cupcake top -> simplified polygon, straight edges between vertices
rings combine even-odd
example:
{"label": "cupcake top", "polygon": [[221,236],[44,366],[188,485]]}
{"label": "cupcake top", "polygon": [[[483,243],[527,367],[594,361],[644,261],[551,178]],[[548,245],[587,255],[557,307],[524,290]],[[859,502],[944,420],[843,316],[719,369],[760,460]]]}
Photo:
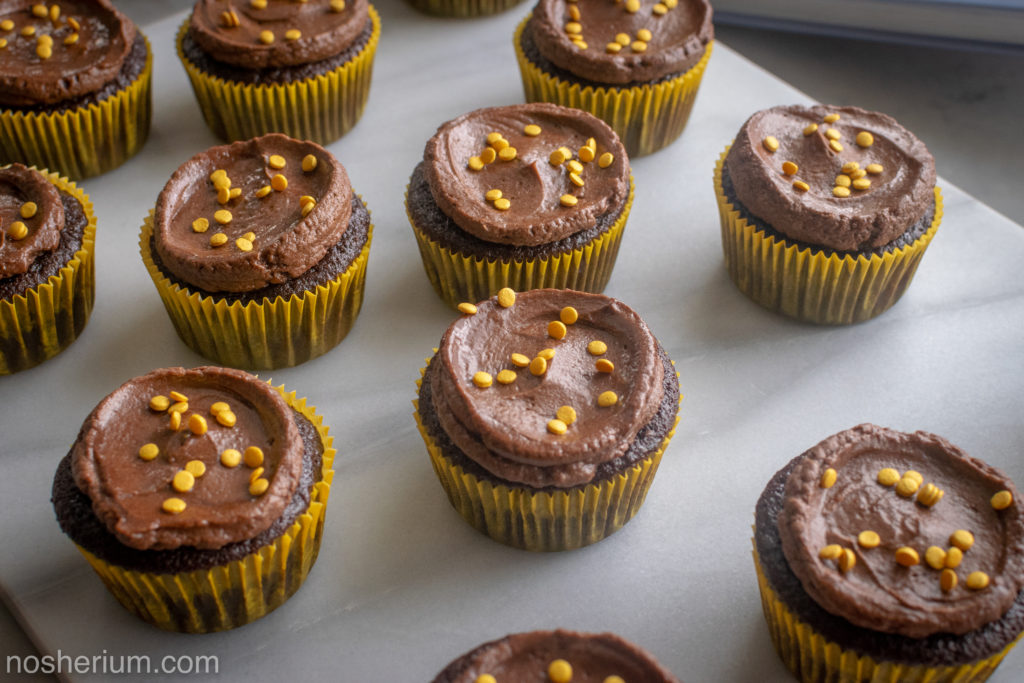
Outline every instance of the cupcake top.
{"label": "cupcake top", "polygon": [[251,69],[292,66],[326,59],[343,51],[363,30],[368,18],[368,1],[364,0],[249,0],[242,2],[227,0],[199,0],[195,5],[190,22],[191,34],[202,50],[215,59],[230,64]]}
{"label": "cupcake top", "polygon": [[181,280],[208,291],[246,292],[297,277],[319,262],[346,230],[351,214],[352,190],[345,169],[327,150],[313,142],[295,140],[280,134],[273,134],[210,149],[191,158],[174,173],[158,197],[154,219],[155,247],[166,268]]}
{"label": "cupcake top", "polygon": [[0,168],[0,279],[21,275],[27,272],[39,255],[53,251],[59,244],[64,223],[64,210],[57,188],[41,173],[17,163]]}
{"label": "cupcake top", "polygon": [[107,0],[67,0],[57,3],[36,3],[29,0],[6,0],[0,3],[0,105],[16,107],[55,103],[92,92],[116,78],[131,51],[136,34],[136,26]]}
{"label": "cupcake top", "polygon": [[730,149],[726,163],[737,199],[754,215],[792,239],[845,251],[878,248],[894,240],[920,220],[934,203],[935,161],[923,143],[889,116],[853,107],[792,105],[776,107],[755,113],[744,123]]}
{"label": "cupcake top", "polygon": [[685,72],[700,60],[713,37],[712,10],[708,0],[621,0],[615,3],[604,0],[539,0],[534,10],[531,26],[535,43],[542,56],[557,66],[584,79],[616,85],[655,80]]}
{"label": "cupcake top", "polygon": [[525,681],[571,681],[575,683],[678,683],[677,679],[644,650],[614,634],[609,633],[593,634],[562,630],[514,634],[483,644],[456,660],[437,676],[432,683],[519,683]]}
{"label": "cupcake top", "polygon": [[469,458],[497,477],[539,488],[548,486],[571,487],[591,481],[599,464],[623,455],[642,427],[656,414],[662,401],[664,369],[657,341],[637,314],[625,304],[605,296],[568,290],[532,290],[517,295],[507,288],[476,306],[463,306],[469,313],[448,327],[433,362],[433,400],[441,425],[449,437]]}
{"label": "cupcake top", "polygon": [[425,153],[425,176],[436,204],[464,231],[489,242],[527,246],[553,242],[595,225],[599,217],[621,206],[629,194],[629,159],[617,135],[605,123],[584,111],[543,103],[477,109],[444,124],[427,143]]}
{"label": "cupcake top", "polygon": [[942,438],[922,431],[909,434],[865,424],[829,437],[805,453],[788,476],[778,527],[786,560],[808,594],[824,609],[864,628],[916,638],[938,633],[965,634],[1003,616],[1024,586],[1024,506],[1016,489],[1005,474],[968,455]]}
{"label": "cupcake top", "polygon": [[207,550],[250,538],[269,527],[282,513],[297,488],[302,468],[303,445],[291,411],[278,393],[249,373],[220,367],[201,367],[193,369],[167,368],[128,381],[100,402],[84,422],[70,456],[75,485],[89,496],[95,514],[121,543],[136,549],[173,549],[184,545]]}

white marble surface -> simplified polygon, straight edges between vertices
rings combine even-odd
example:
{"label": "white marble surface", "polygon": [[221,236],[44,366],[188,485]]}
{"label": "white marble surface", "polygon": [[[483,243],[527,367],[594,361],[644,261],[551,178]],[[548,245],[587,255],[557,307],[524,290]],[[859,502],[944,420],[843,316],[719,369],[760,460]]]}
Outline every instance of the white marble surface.
{"label": "white marble surface", "polygon": [[[807,98],[719,44],[685,135],[667,151],[633,162],[638,192],[609,292],[642,313],[678,365],[684,396],[681,424],[641,513],[622,532],[592,547],[570,553],[537,555],[505,548],[474,532],[451,510],[430,466],[410,412],[418,368],[453,316],[431,292],[401,205],[404,185],[435,126],[474,107],[522,101],[509,35],[521,12],[466,23],[427,19],[396,3],[382,3],[384,27],[370,100],[362,123],[331,147],[368,203],[376,226],[364,309],[353,331],[336,350],[301,367],[262,374],[309,397],[330,424],[340,453],[320,560],[303,589],[276,613],[241,630],[199,637],[163,633],[133,618],[113,600],[56,525],[47,497],[54,469],[94,403],[126,379],[163,365],[203,363],[178,340],[137,253],[137,229],[169,174],[188,156],[216,142],[204,127],[170,43],[180,16],[146,27],[155,49],[155,119],[151,139],[141,154],[121,169],[83,184],[98,213],[96,310],[83,336],[64,354],[35,369],[0,380],[4,515],[0,519],[0,584],[44,653],[84,654],[217,655],[224,680],[282,679],[295,673],[346,681],[428,680],[452,658],[486,639],[521,630],[556,627],[615,631],[647,648],[685,681],[788,681],[764,627],[749,550],[754,501],[772,473],[794,455],[834,432],[863,421],[937,432],[1024,483],[1024,438],[1018,406],[1024,379],[1020,340],[1024,324],[1024,282],[1017,276],[1024,253],[1024,230],[945,182],[946,218],[902,302],[875,321],[848,328],[814,328],[772,315],[742,297],[725,275],[710,177],[714,160],[745,118],[756,109]],[[1007,683],[1024,671],[1024,650],[1017,649],[991,680]]]}

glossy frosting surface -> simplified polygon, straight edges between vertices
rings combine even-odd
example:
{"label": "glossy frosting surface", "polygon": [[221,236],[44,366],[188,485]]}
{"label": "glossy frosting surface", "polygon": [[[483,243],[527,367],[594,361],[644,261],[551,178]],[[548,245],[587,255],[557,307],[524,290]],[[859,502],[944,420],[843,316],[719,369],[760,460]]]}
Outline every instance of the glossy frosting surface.
{"label": "glossy frosting surface", "polygon": [[[99,88],[116,77],[130,52],[136,35],[136,26],[107,0],[71,0],[41,5],[52,12],[54,7],[59,8],[57,13],[40,17],[33,14],[33,7],[41,4],[30,0],[2,0],[0,4],[0,22],[10,22],[11,30],[4,30],[0,24],[0,38],[8,42],[0,51],[0,105],[23,106],[54,103],[86,94]],[[51,46],[47,57],[40,47],[44,42]]]}
{"label": "glossy frosting surface", "polygon": [[609,676],[618,676],[627,683],[678,683],[677,679],[653,659],[649,653],[612,633],[591,634],[562,630],[513,634],[480,646],[457,660],[437,677],[434,683],[476,683],[479,676],[489,674],[499,683],[549,682],[548,667],[555,660],[565,660],[571,667],[573,683],[604,683]]}
{"label": "glossy frosting surface", "polygon": [[[1013,603],[1024,584],[1024,510],[1018,492],[1003,473],[969,456],[942,438],[925,432],[903,433],[871,425],[862,425],[830,437],[805,453],[786,481],[784,506],[779,516],[779,531],[786,559],[808,594],[825,609],[861,627],[918,638],[937,633],[963,634],[1001,617]],[[940,572],[925,561],[927,548],[951,549],[951,535],[958,530],[969,530],[975,540],[953,569],[959,578],[954,588],[945,591],[940,584]],[[931,483],[945,492],[939,501],[930,506],[898,494],[895,486],[878,483],[878,472],[884,468],[921,473],[924,486]],[[852,550],[857,559],[851,570],[842,572],[833,560],[819,558],[819,550],[833,543]],[[921,558],[918,564],[906,567],[896,562],[895,551],[903,546],[915,549]],[[1000,490],[1011,490],[1015,502],[1007,509],[995,510],[990,503],[991,496]],[[991,579],[988,587],[978,590],[967,587],[967,576],[981,570]],[[881,537],[878,547],[862,547],[857,536],[868,529]],[[821,485],[823,473],[830,467],[838,473],[835,484],[827,489]]]}
{"label": "glossy frosting surface", "polygon": [[[289,407],[275,390],[249,373],[226,368],[202,367],[193,369],[166,368],[128,381],[98,404],[83,425],[72,451],[72,472],[77,486],[90,497],[95,514],[122,543],[136,549],[168,549],[187,546],[208,550],[253,537],[270,526],[280,516],[296,490],[302,470],[303,445]],[[261,496],[250,493],[250,482],[257,470],[244,463],[229,468],[219,459],[225,449],[244,451],[253,445],[263,450],[262,477],[269,481],[269,488]],[[180,429],[173,429],[169,410],[155,410],[150,403],[154,396],[170,397],[173,390],[188,398]],[[196,478],[192,489],[182,493],[171,486],[176,474],[194,459],[203,463],[206,472]],[[227,403],[237,420],[233,426],[225,426],[212,415],[211,408],[217,402]],[[196,434],[187,426],[192,415],[202,416],[208,425],[204,434]],[[162,510],[165,499],[180,498],[187,506],[176,514]],[[142,445],[155,444],[160,452],[150,461],[139,456]]]}
{"label": "glossy frosting surface", "polygon": [[[350,221],[352,191],[345,168],[326,150],[313,142],[301,142],[280,134],[273,134],[212,148],[193,157],[175,172],[159,196],[154,217],[154,236],[157,250],[166,268],[181,280],[208,291],[244,292],[285,281],[300,275],[319,262],[330,247],[337,243]],[[222,204],[212,176],[216,170],[223,170],[240,195]],[[270,187],[276,174],[287,178],[287,188],[279,191]],[[310,154],[318,160],[312,172],[303,170],[303,159]],[[313,197],[315,207],[303,217],[303,197]],[[217,219],[217,211],[228,210],[231,222],[222,225]],[[218,232],[226,236],[226,242],[216,247],[211,240]],[[238,240],[253,232],[248,252]],[[272,166],[273,155],[282,158],[286,165],[279,169]],[[195,220],[206,220],[206,227],[197,232]]]}
{"label": "glossy frosting surface", "polygon": [[[64,223],[64,209],[57,189],[47,178],[37,171],[16,163],[0,169],[0,279],[6,278],[25,273],[39,255],[54,250],[59,243]],[[15,222],[23,223],[27,231],[26,236],[16,239],[13,234]],[[27,203],[35,204],[35,213],[29,218],[22,214]]]}
{"label": "glossy frosting surface", "polygon": [[[529,246],[556,241],[594,225],[599,216],[620,207],[628,195],[630,169],[627,154],[616,134],[605,123],[585,112],[544,103],[478,109],[442,125],[426,145],[424,172],[437,205],[464,231],[489,242]],[[515,158],[506,162],[499,158],[475,171],[470,159],[479,158],[489,148],[488,135],[499,132],[516,152]],[[580,162],[579,151],[592,137],[597,145],[594,161]],[[503,211],[485,197],[487,191],[498,189],[511,205]],[[551,154],[562,146],[572,153],[572,159],[559,164],[551,163]],[[584,185],[573,184],[570,160],[582,164],[578,176]],[[568,193],[579,201],[575,206],[565,206],[560,198]],[[614,157],[609,165],[602,169],[598,160],[606,152]],[[541,133],[531,136],[524,132],[529,125],[539,126]]]}
{"label": "glossy frosting surface", "polygon": [[[580,485],[593,479],[597,465],[624,454],[639,430],[656,414],[661,402],[664,371],[655,339],[639,316],[624,304],[608,297],[566,290],[536,290],[520,293],[511,307],[503,308],[494,297],[479,304],[477,312],[455,321],[446,332],[430,369],[435,373],[434,405],[445,432],[467,456],[497,477],[535,487]],[[545,348],[555,351],[541,376],[514,364],[510,354],[517,353],[534,360]],[[549,323],[559,320],[563,307],[572,306],[579,316],[561,340],[549,336]],[[501,370],[516,372],[514,382],[481,388],[472,382],[476,372],[486,372],[496,378]],[[548,425],[563,405],[574,409],[576,417],[563,434],[550,433]],[[607,408],[598,405],[598,395],[613,390],[619,401]],[[591,341],[602,341],[608,349],[598,356],[587,350]],[[615,364],[610,374],[595,369],[599,358]]]}
{"label": "glossy frosting surface", "polygon": [[[897,238],[924,215],[934,201],[935,163],[923,142],[887,115],[852,107],[793,105],[758,111],[742,125],[725,162],[738,199],[750,212],[790,238],[839,250],[860,250],[881,247]],[[863,176],[871,185],[865,190],[850,188],[849,196],[839,198],[833,193],[844,166],[853,161],[863,170],[871,164],[880,164],[882,172]],[[870,132],[874,142],[864,148],[856,142],[859,133]],[[785,162],[795,163],[798,169],[792,176],[782,169]],[[764,142],[771,135],[779,144],[773,153]],[[831,144],[829,129],[837,132],[839,151]],[[810,186],[805,192],[793,187],[798,180]],[[839,114],[837,121],[824,122],[825,115]],[[808,135],[804,132],[811,124],[818,128]]]}
{"label": "glossy frosting surface", "polygon": [[[341,52],[360,35],[368,18],[368,0],[347,0],[336,8],[329,0],[268,0],[264,3],[238,2],[227,0],[199,0],[193,10],[190,27],[194,39],[205,52],[215,59],[226,63],[251,69],[292,66],[323,60]],[[224,12],[234,12],[234,18],[226,18]]]}
{"label": "glossy frosting surface", "polygon": [[[535,43],[543,56],[559,67],[582,78],[603,83],[621,85],[641,81],[649,81],[685,72],[700,60],[708,43],[713,39],[712,10],[707,0],[681,0],[669,3],[641,0],[632,6],[627,0],[583,0],[572,2],[565,0],[540,0],[535,8],[531,26]],[[629,38],[628,44],[613,52],[608,47],[621,33]],[[586,47],[571,40],[572,35],[581,36]],[[640,31],[650,32],[649,39],[636,43],[643,35]],[[660,15],[656,5],[666,8]]]}

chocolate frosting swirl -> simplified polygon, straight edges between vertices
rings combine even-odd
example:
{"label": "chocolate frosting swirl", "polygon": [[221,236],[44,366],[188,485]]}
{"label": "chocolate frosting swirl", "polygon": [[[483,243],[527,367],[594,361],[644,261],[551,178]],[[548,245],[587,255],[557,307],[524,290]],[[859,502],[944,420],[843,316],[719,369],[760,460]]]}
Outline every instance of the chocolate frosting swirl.
{"label": "chocolate frosting swirl", "polygon": [[[908,434],[866,424],[834,435],[806,451],[788,478],[778,527],[786,560],[809,595],[823,608],[865,628],[919,639],[937,633],[964,634],[1001,617],[1011,606],[1024,585],[1024,509],[1018,491],[1003,473],[968,455],[942,438],[922,431]],[[955,570],[960,580],[949,592],[940,587],[940,573],[925,562],[925,550],[933,545],[948,550],[952,532],[963,529],[973,534],[974,541]],[[882,469],[915,470],[946,494],[929,508],[878,482],[878,473]],[[857,560],[851,571],[841,572],[833,561],[819,558],[819,550],[832,543],[853,550]],[[921,563],[906,568],[895,561],[894,552],[905,545],[918,551]],[[967,587],[965,578],[974,571],[984,571],[990,578],[989,586],[978,591]],[[1002,489],[1012,492],[1014,503],[1007,509],[995,510],[990,503],[991,496]],[[882,538],[879,547],[865,548],[857,543],[860,531],[874,531]],[[826,468],[837,471],[836,483],[828,489],[820,485]]]}
{"label": "chocolate frosting swirl", "polygon": [[[436,381],[433,402],[442,426],[453,442],[470,458],[497,477],[539,488],[550,486],[571,487],[591,481],[599,464],[622,455],[641,428],[652,418],[661,403],[663,370],[656,340],[640,317],[622,302],[601,295],[565,290],[534,290],[518,294],[514,305],[504,309],[494,297],[479,304],[476,313],[455,321],[446,332],[430,368]],[[528,368],[513,365],[510,354],[518,353],[532,359],[548,347],[556,352],[541,376],[534,376]],[[549,336],[548,326],[567,305],[576,309],[579,320],[567,326],[566,336],[559,341]],[[513,383],[480,388],[471,381],[478,370],[496,376],[503,368],[517,373]],[[548,423],[562,406],[573,407],[576,417],[563,435],[549,433]],[[610,407],[599,407],[597,397],[605,391],[615,391],[619,401]],[[606,343],[608,351],[596,357],[587,351],[588,344],[595,340]],[[597,372],[594,362],[599,358],[613,361],[614,372]]]}
{"label": "chocolate frosting swirl", "polygon": [[[925,144],[887,115],[852,107],[792,105],[776,107],[755,113],[742,126],[727,156],[726,167],[739,201],[753,214],[792,239],[845,251],[874,249],[893,241],[920,219],[934,202],[935,163]],[[832,191],[846,163],[855,162],[864,170],[871,164],[881,164],[882,173],[866,175],[871,184],[867,190],[851,189],[849,197],[836,197]],[[871,134],[874,144],[862,148],[855,140],[863,130]],[[829,129],[838,131],[841,152],[832,147],[827,136]],[[799,167],[794,176],[784,172],[781,165],[789,160]],[[777,139],[778,149],[772,153],[763,143],[768,135]],[[801,193],[794,186],[795,181],[804,181],[810,188]],[[822,119],[828,114],[838,114],[841,118],[828,124]],[[818,129],[806,136],[805,129],[813,123]]]}
{"label": "chocolate frosting swirl", "polygon": [[[672,8],[656,0],[639,0],[637,12],[629,12],[627,0],[585,0],[573,2],[566,0],[538,0],[531,21],[534,41],[541,54],[557,66],[584,79],[616,85],[655,80],[684,72],[700,61],[708,43],[713,39],[712,10],[708,0],[682,0]],[[630,44],[613,53],[606,47],[620,34],[628,35]],[[641,52],[632,46],[642,29],[651,33]],[[573,35],[581,36],[586,47],[580,47],[569,38]],[[581,29],[575,34],[566,29],[574,23]],[[655,5],[666,7],[664,13],[656,14]],[[579,14],[578,21],[570,14],[572,6]]]}
{"label": "chocolate frosting swirl", "polygon": [[612,633],[591,634],[565,630],[554,630],[513,634],[481,645],[452,663],[434,679],[434,683],[475,683],[480,675],[489,674],[499,683],[548,680],[547,671],[549,664],[556,659],[565,659],[572,668],[572,683],[604,683],[609,676],[618,676],[628,682],[659,683],[678,683],[677,679],[644,650]]}
{"label": "chocolate frosting swirl", "polygon": [[[7,45],[0,52],[0,105],[17,107],[56,103],[94,91],[116,78],[129,54],[136,36],[136,26],[107,0],[67,0],[42,7],[59,9],[59,14],[40,17],[33,14],[33,7],[41,4],[33,0],[0,0],[0,21],[9,21],[13,27],[10,31],[0,30],[0,38],[7,39]],[[50,56],[42,57],[38,49],[47,36],[50,41]],[[29,28],[33,31],[28,37],[22,31]]]}
{"label": "chocolate frosting swirl", "polygon": [[[553,242],[595,225],[598,217],[620,206],[628,196],[630,167],[627,154],[618,137],[607,124],[586,112],[546,103],[533,103],[476,110],[445,123],[427,143],[425,153],[425,175],[436,204],[464,231],[489,242],[527,246]],[[584,184],[581,188],[572,182],[568,163],[551,164],[551,153],[561,147],[567,148],[578,161],[577,152],[591,137],[597,142],[594,161],[581,162],[584,170],[578,174]],[[479,156],[488,146],[487,136],[499,132],[517,152],[512,161],[496,160],[475,171],[469,164],[471,158]],[[500,211],[484,194],[497,188],[510,203],[510,208]],[[611,165],[601,169],[598,159],[607,152],[614,156]],[[564,206],[560,200],[566,193],[579,201],[575,206]],[[523,132],[528,125],[538,125],[541,133],[532,136]]]}
{"label": "chocolate frosting swirl", "polygon": [[[350,221],[352,191],[346,171],[326,149],[312,142],[295,140],[278,133],[209,149],[191,158],[174,173],[158,197],[154,219],[155,246],[165,267],[179,279],[208,291],[245,292],[299,276],[321,260],[331,246],[337,243]],[[215,170],[225,170],[233,188],[241,188],[241,195],[221,205],[212,176]],[[288,180],[286,189],[259,196],[260,189],[269,187],[274,176],[280,174]],[[252,231],[251,250],[246,252],[236,240]],[[318,159],[313,171],[304,171],[302,164],[307,154]],[[303,196],[312,197],[316,203],[308,215],[303,216]],[[225,245],[213,246],[210,238],[218,232],[228,236]],[[231,222],[221,225],[216,219],[217,211],[229,210]],[[285,167],[277,170],[270,165],[272,155],[283,158]],[[198,233],[192,222],[205,218],[209,227]]]}
{"label": "chocolate frosting swirl", "polygon": [[[0,168],[0,279],[26,273],[39,255],[53,251],[59,245],[65,218],[63,206],[57,189],[42,173],[18,163]],[[12,225],[15,221],[23,223],[27,230],[26,236],[17,240],[11,235]],[[29,202],[36,204],[36,213],[30,217],[22,216],[22,207]]]}
{"label": "chocolate frosting swirl", "polygon": [[[198,45],[212,58],[230,64],[250,69],[293,66],[323,60],[341,52],[360,35],[368,18],[368,0],[345,0],[339,12],[329,0],[314,0],[299,2],[292,0],[269,0],[260,9],[251,3],[228,0],[199,0],[195,5],[190,23],[191,34]],[[238,25],[225,17],[224,12],[233,12]],[[261,35],[269,31],[272,36],[272,42],[262,40]],[[294,38],[290,31],[299,31]]]}
{"label": "chocolate frosting swirl", "polygon": [[[290,409],[277,391],[247,372],[220,367],[201,367],[193,369],[175,368],[160,369],[128,381],[98,404],[84,423],[71,453],[74,483],[90,497],[95,514],[122,543],[136,549],[173,549],[184,545],[208,550],[250,538],[268,528],[282,513],[295,492],[302,470],[303,444]],[[250,475],[255,471],[244,464],[231,468],[221,465],[220,454],[227,449],[244,450],[253,445],[263,450],[263,475],[271,484],[260,497],[249,494]],[[186,395],[188,407],[179,430],[171,429],[168,411],[152,409],[149,401],[155,396],[169,397],[172,390]],[[171,488],[172,478],[192,459],[203,462],[206,472],[197,478],[191,491],[180,493]],[[238,420],[232,427],[222,425],[211,414],[212,404],[225,401]],[[205,416],[209,429],[197,436],[186,426],[191,415]],[[188,505],[179,515],[162,511],[163,500],[179,497]],[[159,447],[159,455],[149,462],[139,457],[140,448],[149,442]]]}

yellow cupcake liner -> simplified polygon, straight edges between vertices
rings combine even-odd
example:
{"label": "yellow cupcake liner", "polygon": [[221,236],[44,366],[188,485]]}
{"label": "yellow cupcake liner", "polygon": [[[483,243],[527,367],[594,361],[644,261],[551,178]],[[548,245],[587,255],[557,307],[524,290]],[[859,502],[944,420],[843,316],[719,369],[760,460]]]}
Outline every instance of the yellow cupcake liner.
{"label": "yellow cupcake liner", "polygon": [[877,255],[828,254],[767,234],[748,222],[726,197],[722,185],[722,167],[729,149],[728,145],[715,165],[714,184],[720,213],[723,248],[727,270],[736,286],[753,301],[770,310],[807,322],[833,325],[852,324],[876,317],[897,302],[911,282],[920,260],[940,225],[944,213],[941,190],[935,186],[935,210],[932,224],[926,232],[911,244]]}
{"label": "yellow cupcake liner", "polygon": [[0,163],[15,161],[44,168],[54,169],[72,179],[80,179],[102,174],[117,167],[141,150],[149,134],[152,108],[151,88],[153,56],[149,41],[145,37],[147,49],[146,62],[142,72],[129,86],[96,103],[62,112],[25,112],[0,109]]}
{"label": "yellow cupcake liner", "polygon": [[[538,552],[562,551],[580,548],[604,539],[625,526],[641,508],[665,451],[679,422],[678,408],[673,426],[654,452],[624,471],[603,482],[553,492],[536,490],[526,486],[495,484],[465,471],[445,455],[430,435],[420,416],[418,399],[413,399],[414,414],[419,431],[425,443],[435,472],[453,507],[470,525],[494,540],[516,548]],[[426,368],[422,368],[416,384],[419,390]]]}
{"label": "yellow cupcake liner", "polygon": [[164,630],[194,633],[203,633],[237,628],[264,616],[283,604],[303,583],[316,560],[322,538],[327,502],[334,473],[333,464],[336,452],[332,446],[333,440],[315,407],[280,386],[275,388],[290,406],[311,421],[317,429],[323,448],[322,480],[312,486],[309,508],[278,538],[241,559],[208,569],[166,574],[128,570],[102,560],[76,545],[109,590],[124,607],[140,618]]}
{"label": "yellow cupcake liner", "polygon": [[285,299],[279,296],[272,300],[228,303],[225,299],[202,295],[172,281],[154,264],[149,241],[153,233],[153,213],[152,209],[142,225],[140,240],[142,258],[180,338],[196,352],[222,365],[253,369],[272,369],[295,366],[325,353],[335,347],[349,332],[361,309],[373,229],[372,223],[362,250],[345,271],[329,282]]}
{"label": "yellow cupcake liner", "polygon": [[807,624],[799,620],[776,595],[763,572],[755,544],[753,556],[764,613],[774,647],[784,663],[796,677],[805,683],[945,683],[979,683],[986,680],[1024,634],[1020,634],[1000,652],[985,659],[965,664],[933,667],[888,661],[878,661],[828,640]]}
{"label": "yellow cupcake liner", "polygon": [[435,16],[448,17],[469,18],[497,14],[505,11],[516,5],[520,4],[523,0],[406,0],[412,7],[421,12]]}
{"label": "yellow cupcake liner", "polygon": [[95,291],[94,245],[96,226],[96,219],[89,196],[67,178],[42,169],[43,174],[60,190],[74,196],[82,206],[87,222],[80,247],[65,265],[45,282],[9,299],[0,300],[0,375],[9,374],[35,366],[55,356],[69,346],[83,330],[93,307]]}
{"label": "yellow cupcake liner", "polygon": [[189,24],[187,19],[179,30],[176,43],[178,55],[184,66],[207,125],[217,137],[227,141],[245,140],[272,132],[283,133],[300,140],[310,140],[326,145],[347,133],[360,119],[369,95],[374,57],[381,31],[380,17],[371,4],[368,11],[372,22],[372,32],[368,42],[353,58],[336,68],[323,74],[290,83],[252,85],[229,81],[204,72],[185,57],[182,46]]}
{"label": "yellow cupcake liner", "polygon": [[514,45],[527,102],[547,102],[584,110],[603,120],[617,133],[631,158],[653,153],[672,143],[682,134],[696,98],[701,81],[713,48],[713,41],[708,43],[702,57],[693,67],[676,77],[655,83],[629,87],[605,86],[595,87],[563,80],[546,72],[526,57],[521,45],[521,35],[531,15],[527,16],[517,27],[514,37]]}
{"label": "yellow cupcake liner", "polygon": [[408,188],[406,195],[406,212],[416,238],[426,273],[436,293],[453,309],[463,302],[477,302],[496,294],[502,287],[509,287],[517,291],[545,288],[571,289],[595,293],[602,292],[610,279],[634,197],[634,183],[631,175],[629,193],[620,215],[608,229],[582,247],[534,259],[505,261],[482,258],[454,251],[430,237],[416,225],[408,208]]}

